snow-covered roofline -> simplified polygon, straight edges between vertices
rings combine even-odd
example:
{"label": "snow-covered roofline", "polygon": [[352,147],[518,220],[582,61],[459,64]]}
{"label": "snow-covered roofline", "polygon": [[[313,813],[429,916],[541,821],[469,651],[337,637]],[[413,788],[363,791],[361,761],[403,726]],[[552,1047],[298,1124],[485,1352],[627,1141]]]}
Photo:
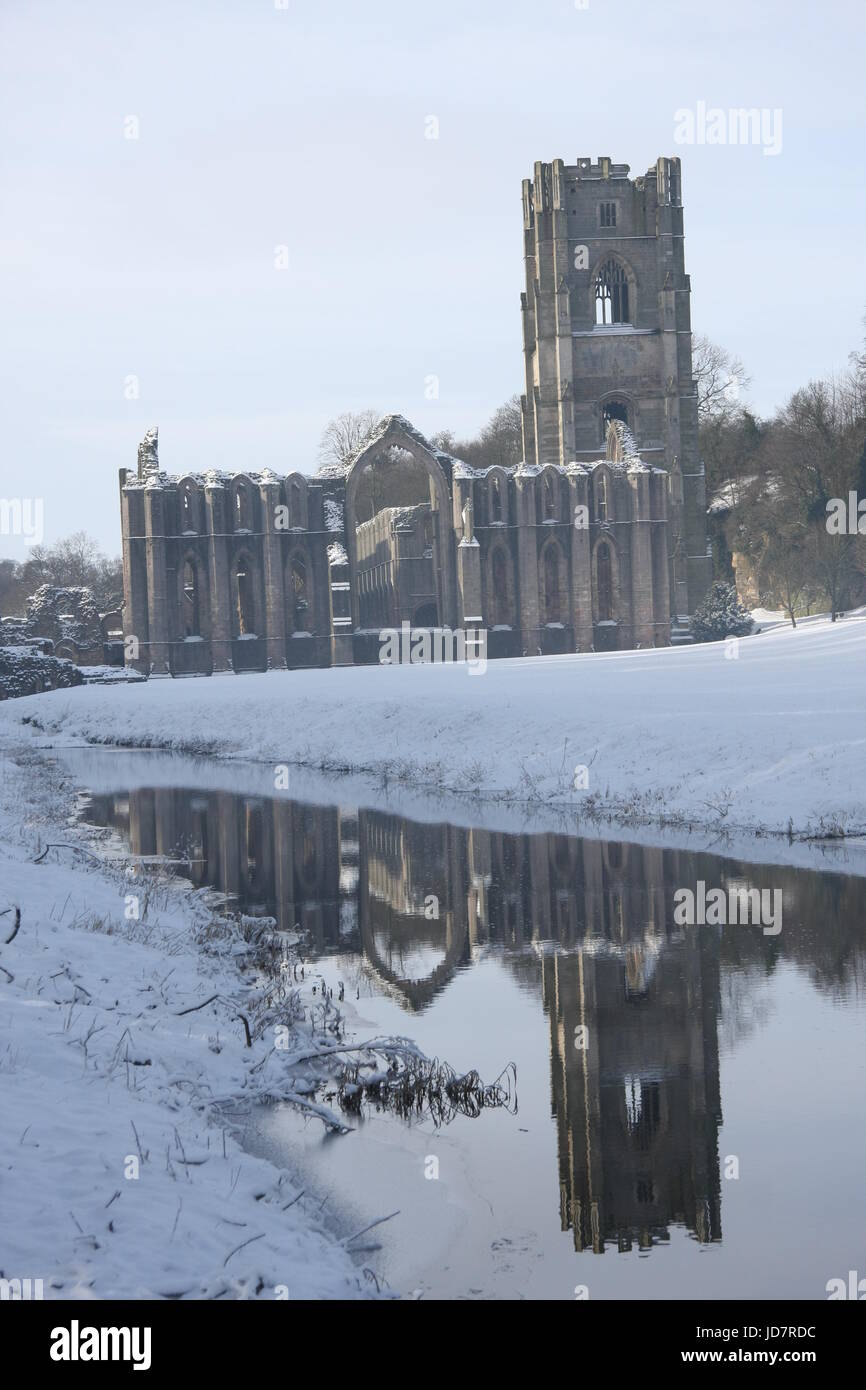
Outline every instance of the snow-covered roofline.
{"label": "snow-covered roofline", "polygon": [[303,474],[296,468],[281,475],[266,467],[261,470],[227,470],[211,469],[172,474],[159,470],[156,448],[157,428],[149,430],[139,450],[139,456],[147,458],[147,470],[136,478],[127,472],[126,488],[176,487],[187,479],[202,488],[227,486],[242,477],[257,485],[278,483],[296,475],[304,478],[309,485],[328,481],[345,482],[349,472],[360,457],[383,442],[392,430],[397,430],[431,455],[450,477],[465,480],[484,480],[495,468],[509,477],[534,477],[547,468],[553,468],[563,476],[587,476],[602,464],[618,472],[667,473],[666,469],[648,463],[641,457],[632,433],[622,421],[609,421],[618,442],[617,457],[611,457],[609,444],[607,456],[580,462],[533,464],[522,461],[514,465],[492,465],[476,468],[457,457],[437,448],[401,414],[393,413],[383,417],[373,431],[355,451],[347,464],[325,464],[313,474]]}

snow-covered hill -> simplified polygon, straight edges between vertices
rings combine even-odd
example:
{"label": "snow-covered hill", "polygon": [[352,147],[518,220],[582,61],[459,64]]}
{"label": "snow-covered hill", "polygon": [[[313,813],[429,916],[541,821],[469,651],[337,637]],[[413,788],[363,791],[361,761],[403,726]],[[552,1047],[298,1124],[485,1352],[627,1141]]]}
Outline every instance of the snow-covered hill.
{"label": "snow-covered hill", "polygon": [[735,649],[724,643],[669,649],[490,662],[482,675],[459,665],[414,665],[316,670],[57,691],[0,706],[0,741],[8,747],[33,734],[63,742],[92,741],[213,753],[217,756],[363,773],[422,791],[473,793],[486,799],[569,805],[591,815],[610,814],[630,825],[695,825],[814,834],[866,831],[866,616],[776,630],[740,640]]}

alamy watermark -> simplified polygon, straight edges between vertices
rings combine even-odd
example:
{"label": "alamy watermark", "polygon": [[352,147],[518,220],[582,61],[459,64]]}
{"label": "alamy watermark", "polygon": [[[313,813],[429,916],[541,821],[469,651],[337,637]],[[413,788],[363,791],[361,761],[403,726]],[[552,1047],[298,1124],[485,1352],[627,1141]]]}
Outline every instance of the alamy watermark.
{"label": "alamy watermark", "polygon": [[487,667],[487,630],[483,628],[413,628],[409,622],[404,620],[400,629],[390,628],[382,629],[379,634],[379,664],[404,664],[457,663],[466,664],[469,675],[483,674]]}
{"label": "alamy watermark", "polygon": [[21,536],[30,545],[42,543],[44,536],[44,504],[42,498],[0,498],[0,535],[8,535]]}
{"label": "alamy watermark", "polygon": [[782,148],[782,108],[732,108],[708,107],[705,101],[699,100],[695,109],[679,108],[674,113],[674,140],[676,144],[697,145],[760,145],[765,156],[780,155]]}
{"label": "alamy watermark", "polygon": [[680,926],[711,925],[762,925],[764,935],[777,936],[782,928],[783,895],[780,889],[762,889],[731,886],[727,889],[708,887],[701,879],[694,888],[677,888],[674,894],[674,924]]}
{"label": "alamy watermark", "polygon": [[826,525],[827,532],[832,535],[866,535],[866,498],[858,501],[858,492],[851,490],[847,499],[839,498],[828,499],[826,505],[827,516]]}
{"label": "alamy watermark", "polygon": [[0,1301],[41,1301],[44,1297],[44,1280],[40,1278],[0,1278]]}

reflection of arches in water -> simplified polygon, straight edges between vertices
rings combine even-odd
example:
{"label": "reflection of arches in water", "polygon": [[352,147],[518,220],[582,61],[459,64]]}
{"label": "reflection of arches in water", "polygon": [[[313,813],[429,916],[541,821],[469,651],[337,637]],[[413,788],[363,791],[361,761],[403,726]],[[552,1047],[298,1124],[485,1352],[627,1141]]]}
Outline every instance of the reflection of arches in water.
{"label": "reflection of arches in water", "polygon": [[447,925],[444,919],[439,924],[443,935],[446,939],[443,956],[436,968],[420,980],[408,980],[401,977],[387,963],[377,941],[382,935],[382,926],[374,927],[370,919],[369,903],[360,904],[361,949],[365,959],[379,979],[411,1010],[420,1010],[432,1001],[460,966],[468,962],[471,956],[467,922],[463,922],[461,930],[451,941],[447,942]]}
{"label": "reflection of arches in water", "polygon": [[209,854],[208,831],[208,803],[206,798],[194,798],[190,798],[189,814],[189,834],[187,840],[187,854],[189,861],[190,880],[198,885],[208,882],[208,862]]}
{"label": "reflection of arches in water", "polygon": [[658,951],[648,947],[641,942],[634,942],[626,946],[624,962],[625,968],[625,995],[628,1000],[640,1000],[647,996],[655,971],[658,959]]}
{"label": "reflection of arches in water", "polygon": [[603,853],[607,866],[611,873],[619,873],[623,868],[627,858],[627,846],[618,841],[603,842]]}
{"label": "reflection of arches in water", "polygon": [[257,888],[261,881],[264,864],[264,819],[262,802],[246,802],[244,810],[244,833],[245,875],[248,885],[253,889]]}
{"label": "reflection of arches in water", "polygon": [[296,862],[298,875],[304,888],[309,889],[315,886],[318,864],[318,853],[317,822],[312,808],[305,807],[297,827],[296,850]]}

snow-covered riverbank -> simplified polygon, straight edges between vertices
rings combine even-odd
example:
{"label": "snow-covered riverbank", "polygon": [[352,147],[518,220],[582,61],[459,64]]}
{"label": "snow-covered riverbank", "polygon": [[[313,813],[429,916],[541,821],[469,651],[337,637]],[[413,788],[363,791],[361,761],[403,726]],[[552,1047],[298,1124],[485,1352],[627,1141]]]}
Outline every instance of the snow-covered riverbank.
{"label": "snow-covered riverbank", "polygon": [[[263,1095],[312,1094],[312,1082],[333,1059],[314,1055],[334,1042],[332,1008],[318,1004],[318,1021],[311,1027],[312,981],[297,988],[293,969],[284,987],[264,984],[259,943],[268,938],[261,924],[228,921],[187,883],[90,858],[79,849],[48,849],[47,844],[87,845],[83,830],[54,822],[51,808],[67,805],[73,787],[40,758],[21,764],[0,760],[0,986],[0,1278],[42,1280],[45,1298],[358,1298],[377,1291],[298,1193],[290,1174],[243,1151],[232,1135],[232,1120]],[[273,1041],[280,1003],[294,1016],[283,1051]]]}
{"label": "snow-covered riverbank", "polygon": [[866,826],[866,617],[856,615],[834,624],[814,620],[795,631],[785,627],[744,639],[733,649],[723,643],[684,648],[491,662],[482,675],[451,664],[301,671],[53,692],[0,706],[0,747],[30,741],[62,744],[102,742],[133,747],[153,747],[270,764],[270,783],[295,794],[295,786],[276,770],[285,765],[370,777],[423,794],[469,796],[489,804],[511,801],[533,808],[567,807],[587,821],[660,828],[803,836],[863,835]]}

